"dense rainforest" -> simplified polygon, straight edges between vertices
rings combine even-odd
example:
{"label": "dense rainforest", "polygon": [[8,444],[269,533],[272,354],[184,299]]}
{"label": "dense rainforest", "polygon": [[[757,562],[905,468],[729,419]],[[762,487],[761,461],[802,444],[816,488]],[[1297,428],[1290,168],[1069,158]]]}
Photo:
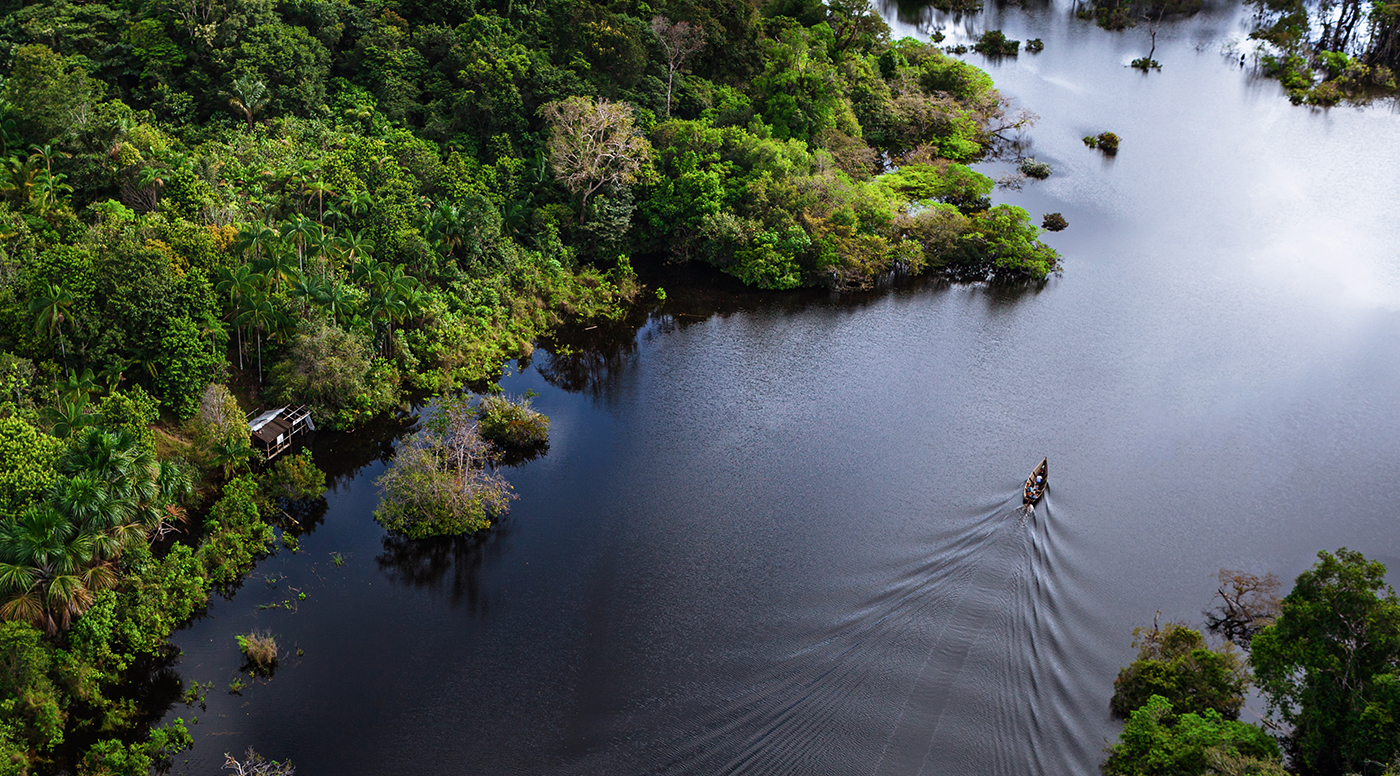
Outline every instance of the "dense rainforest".
{"label": "dense rainforest", "polygon": [[[260,406],[308,404],[320,428],[353,429],[417,396],[444,394],[490,378],[555,325],[616,318],[638,300],[665,298],[638,283],[633,261],[704,262],[762,289],[866,287],[883,276],[938,271],[956,279],[1038,281],[1059,266],[1024,209],[990,203],[993,181],[966,166],[991,154],[1032,116],[1011,111],[985,73],[915,40],[890,41],[887,27],[864,2],[544,2],[457,3],[223,0],[115,4],[61,1],[5,5],[0,21],[0,452],[0,773],[144,774],[191,741],[182,721],[153,731],[172,683],[192,702],[210,688],[178,688],[168,636],[278,544],[295,549],[296,513],[321,497],[325,478],[304,454],[266,463],[250,448],[245,413]],[[537,445],[548,423],[522,403],[452,402],[388,475],[381,523],[408,536],[484,529],[509,500],[508,485],[485,469],[497,450],[480,433]],[[251,637],[242,646],[254,664],[267,647]]]}

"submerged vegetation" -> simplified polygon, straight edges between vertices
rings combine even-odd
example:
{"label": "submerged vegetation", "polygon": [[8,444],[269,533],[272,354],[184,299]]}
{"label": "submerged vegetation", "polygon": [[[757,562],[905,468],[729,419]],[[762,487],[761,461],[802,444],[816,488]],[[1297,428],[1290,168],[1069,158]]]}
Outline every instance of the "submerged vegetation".
{"label": "submerged vegetation", "polygon": [[531,408],[531,401],[528,397],[515,401],[503,395],[486,395],[479,400],[477,407],[478,426],[481,434],[486,440],[504,448],[519,450],[537,447],[548,444],[549,418]]}
{"label": "submerged vegetation", "polygon": [[390,466],[376,482],[381,494],[381,501],[375,512],[376,519],[387,529],[413,539],[471,533],[489,528],[493,520],[506,513],[510,500],[515,498],[508,483],[491,469],[496,453],[483,437],[472,408],[462,399],[447,400],[429,413],[423,429],[400,445]]}

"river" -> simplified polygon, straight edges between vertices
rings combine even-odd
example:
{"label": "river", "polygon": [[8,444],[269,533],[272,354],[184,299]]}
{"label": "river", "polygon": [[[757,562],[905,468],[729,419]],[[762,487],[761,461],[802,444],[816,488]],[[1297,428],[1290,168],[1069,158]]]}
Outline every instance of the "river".
{"label": "river", "polygon": [[[1118,729],[1107,708],[1115,671],[1132,659],[1131,630],[1157,616],[1199,624],[1222,566],[1292,578],[1321,550],[1349,546],[1400,570],[1400,218],[1400,126],[1393,104],[1321,111],[1289,105],[1277,85],[1238,63],[1248,10],[1226,1],[1160,28],[1152,74],[1125,67],[1148,50],[1146,27],[1106,33],[1061,3],[993,7],[964,21],[892,5],[884,11],[898,34],[923,35],[942,25],[953,43],[998,26],[1013,38],[1042,37],[1046,50],[994,63],[969,53],[1011,98],[1042,117],[1026,138],[1054,175],[998,197],[1033,213],[1062,212],[1070,228],[1045,239],[1065,256],[1064,275],[1027,292],[917,281],[861,295],[759,294],[674,272],[658,278],[671,300],[647,321],[564,335],[575,356],[555,359],[545,347],[502,382],[512,394],[532,390],[553,422],[549,454],[506,471],[520,495],[509,518],[482,542],[390,543],[371,518],[389,441],[321,434],[314,452],[336,478],[323,520],[290,551],[263,561],[238,592],[176,635],[184,680],[215,683],[204,710],[176,705],[167,716],[198,717],[195,749],[176,758],[175,773],[210,774],[245,746],[295,763],[301,776],[328,774],[1092,774]],[[268,628],[287,654],[274,677],[228,694],[241,662],[233,634]],[[1030,519],[1015,515],[1021,479],[1044,456],[1050,458],[1050,493]],[[1110,129],[1123,138],[1116,158],[1085,148],[1079,138]]]}

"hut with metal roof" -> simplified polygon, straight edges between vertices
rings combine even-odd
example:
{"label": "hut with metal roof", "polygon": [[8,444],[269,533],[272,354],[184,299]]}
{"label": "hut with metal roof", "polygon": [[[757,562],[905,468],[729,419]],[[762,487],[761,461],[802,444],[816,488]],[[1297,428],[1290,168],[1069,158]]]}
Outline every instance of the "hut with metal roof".
{"label": "hut with metal roof", "polygon": [[262,452],[267,460],[272,459],[290,447],[294,438],[315,429],[309,410],[305,405],[295,408],[288,406],[259,413],[249,420],[250,435],[253,447]]}

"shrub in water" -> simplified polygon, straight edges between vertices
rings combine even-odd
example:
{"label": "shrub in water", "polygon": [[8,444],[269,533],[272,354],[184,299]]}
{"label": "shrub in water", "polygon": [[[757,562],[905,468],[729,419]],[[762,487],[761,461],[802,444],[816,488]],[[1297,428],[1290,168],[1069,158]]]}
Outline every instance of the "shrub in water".
{"label": "shrub in water", "polygon": [[1152,69],[1160,70],[1161,66],[1159,62],[1148,57],[1142,57],[1132,61],[1131,67],[1145,71]]}
{"label": "shrub in water", "polygon": [[381,502],[375,513],[376,520],[386,528],[413,539],[436,536],[472,533],[490,527],[494,518],[506,512],[513,496],[508,482],[487,468],[492,462],[491,446],[481,435],[471,409],[462,402],[448,401],[425,425],[425,429],[400,446],[389,469],[375,482],[381,493]]}
{"label": "shrub in water", "polygon": [[1008,39],[1001,30],[989,30],[984,32],[977,42],[972,49],[987,56],[1015,56],[1019,53],[1020,41]]}
{"label": "shrub in water", "polygon": [[1042,180],[1048,178],[1051,173],[1051,168],[1048,163],[1040,162],[1033,158],[1025,158],[1020,163],[1019,168],[1022,173],[1030,177]]}
{"label": "shrub in water", "polygon": [[1042,40],[1038,38],[1026,40],[1025,45],[1026,52],[1038,53],[1044,49],[1044,44]]}
{"label": "shrub in water", "polygon": [[1098,148],[1107,154],[1115,154],[1118,149],[1120,140],[1118,136],[1112,132],[1104,132],[1097,136],[1097,142]]}
{"label": "shrub in water", "polygon": [[1064,230],[1068,225],[1068,223],[1061,213],[1048,213],[1043,217],[1042,228],[1048,231],[1056,232]]}
{"label": "shrub in water", "polygon": [[1082,140],[1084,144],[1088,147],[1092,149],[1098,147],[1098,141],[1097,137],[1091,135],[1089,136],[1085,136]]}
{"label": "shrub in water", "polygon": [[265,670],[275,665],[278,659],[278,651],[275,639],[268,633],[252,632],[246,635],[237,635],[236,639],[240,649],[251,664],[261,670]]}
{"label": "shrub in water", "polygon": [[529,398],[515,402],[506,396],[488,395],[481,398],[477,408],[478,422],[481,434],[485,439],[503,447],[523,448],[541,445],[548,441],[549,417],[531,409]]}

